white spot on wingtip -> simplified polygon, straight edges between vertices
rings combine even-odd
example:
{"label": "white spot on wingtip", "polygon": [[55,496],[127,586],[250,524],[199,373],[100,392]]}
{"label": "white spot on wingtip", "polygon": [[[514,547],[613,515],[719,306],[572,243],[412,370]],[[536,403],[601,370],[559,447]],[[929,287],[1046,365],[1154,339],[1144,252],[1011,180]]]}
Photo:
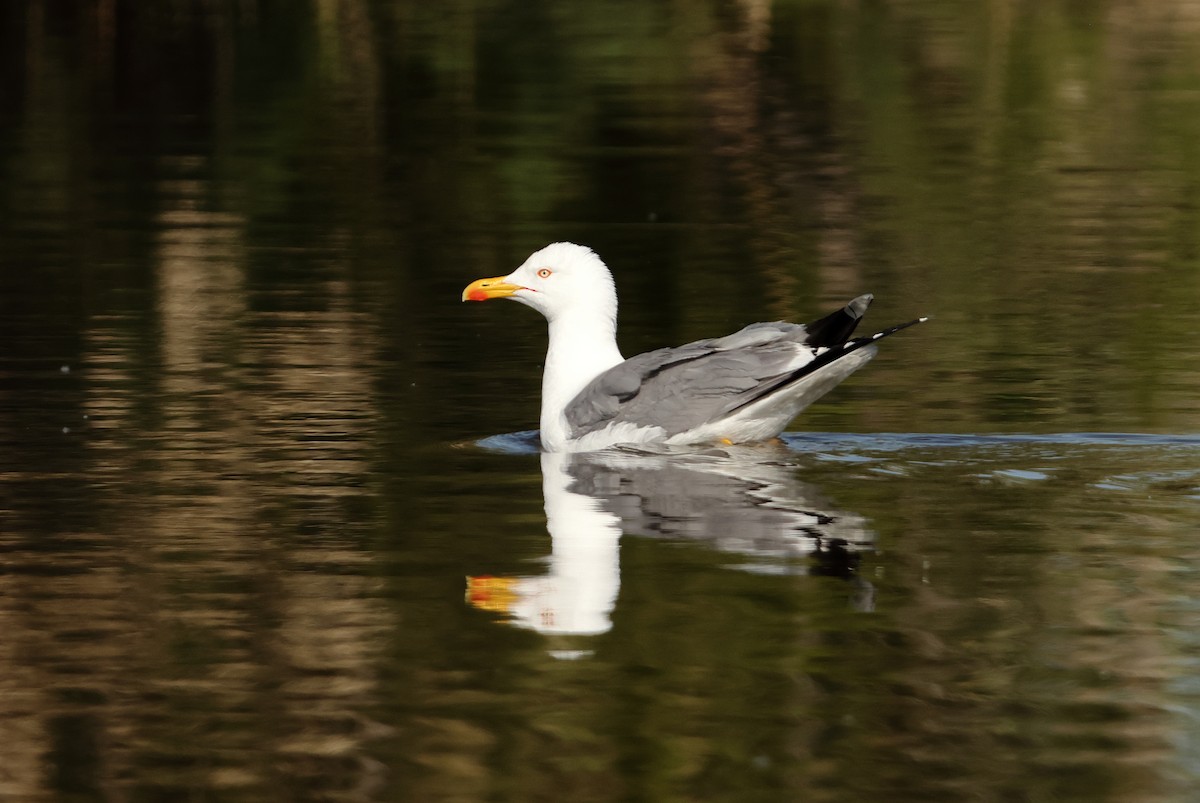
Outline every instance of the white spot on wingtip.
{"label": "white spot on wingtip", "polygon": [[928,316],[923,316],[918,319],[918,322],[926,322],[930,319],[929,318]]}
{"label": "white spot on wingtip", "polygon": [[872,340],[876,340],[882,337],[883,333],[881,333],[883,332],[877,333],[872,336]]}

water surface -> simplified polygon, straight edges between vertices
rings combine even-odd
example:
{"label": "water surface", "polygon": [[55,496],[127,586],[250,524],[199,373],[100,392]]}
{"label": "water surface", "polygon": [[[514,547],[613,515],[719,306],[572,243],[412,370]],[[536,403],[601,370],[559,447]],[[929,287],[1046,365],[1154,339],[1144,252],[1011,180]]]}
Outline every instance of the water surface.
{"label": "water surface", "polygon": [[[1200,779],[1196,537],[1200,514],[1200,150],[1200,23],[1190,3],[743,2],[690,4],[420,3],[47,4],[30,0],[0,10],[0,660],[0,797],[16,800],[1189,800]],[[540,455],[534,443],[545,323],[516,304],[459,305],[467,281],[506,272],[547,241],[587,242],[611,263],[622,297],[620,342],[626,354],[725,333],[754,320],[808,320],[865,291],[877,297],[868,319],[880,327],[928,313],[930,323],[889,339],[871,364],[796,421],[780,443],[664,454]]]}

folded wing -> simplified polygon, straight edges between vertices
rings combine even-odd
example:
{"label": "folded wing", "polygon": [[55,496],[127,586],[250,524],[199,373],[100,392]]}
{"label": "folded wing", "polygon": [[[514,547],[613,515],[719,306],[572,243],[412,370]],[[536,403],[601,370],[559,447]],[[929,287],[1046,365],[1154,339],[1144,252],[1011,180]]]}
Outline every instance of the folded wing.
{"label": "folded wing", "polygon": [[601,374],[580,392],[564,411],[574,439],[616,424],[661,428],[668,437],[716,421],[777,393],[786,393],[790,386],[882,338],[918,321],[901,325],[869,337],[849,339],[873,297],[864,294],[841,309],[807,326],[782,322],[756,323],[723,338],[703,340],[672,348],[664,348],[638,355]]}

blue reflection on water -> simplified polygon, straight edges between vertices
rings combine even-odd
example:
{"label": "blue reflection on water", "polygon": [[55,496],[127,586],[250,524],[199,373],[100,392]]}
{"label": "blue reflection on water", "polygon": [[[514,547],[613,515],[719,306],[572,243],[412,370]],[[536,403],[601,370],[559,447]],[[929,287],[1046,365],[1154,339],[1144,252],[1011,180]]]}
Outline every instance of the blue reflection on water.
{"label": "blue reflection on water", "polygon": [[[802,453],[823,452],[853,453],[938,448],[980,448],[1031,445],[1077,447],[1108,446],[1142,448],[1200,448],[1200,435],[1139,433],[1097,432],[1026,434],[877,433],[872,434],[815,432],[807,433],[783,433],[780,439],[793,451]],[[505,454],[537,454],[540,450],[538,430],[529,430],[491,436],[478,441],[476,445],[488,451]]]}
{"label": "blue reflection on water", "polygon": [[488,451],[504,454],[522,455],[539,454],[540,450],[539,430],[528,430],[491,436],[477,441],[476,445]]}
{"label": "blue reflection on water", "polygon": [[844,433],[785,433],[781,439],[792,449],[798,451],[889,451],[907,449],[964,447],[969,448],[1028,445],[1087,446],[1115,446],[1148,448],[1171,447],[1200,447],[1200,435],[1082,432],[1077,433],[1025,434],[988,434],[890,433],[868,434]]}

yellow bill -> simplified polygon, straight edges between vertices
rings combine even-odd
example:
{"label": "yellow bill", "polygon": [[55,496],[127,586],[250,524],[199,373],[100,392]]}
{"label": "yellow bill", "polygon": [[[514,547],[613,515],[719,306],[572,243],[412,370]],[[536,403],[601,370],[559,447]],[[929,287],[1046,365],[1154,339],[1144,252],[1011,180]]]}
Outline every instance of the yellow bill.
{"label": "yellow bill", "polygon": [[483,301],[511,296],[519,290],[524,289],[522,286],[506,282],[504,277],[478,279],[468,285],[462,293],[462,301]]}

